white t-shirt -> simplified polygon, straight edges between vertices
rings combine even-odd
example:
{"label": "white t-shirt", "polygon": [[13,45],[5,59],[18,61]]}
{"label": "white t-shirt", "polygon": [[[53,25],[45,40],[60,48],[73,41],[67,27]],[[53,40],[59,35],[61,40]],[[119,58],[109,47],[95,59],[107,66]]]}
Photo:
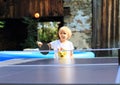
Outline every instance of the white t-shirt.
{"label": "white t-shirt", "polygon": [[51,47],[54,51],[55,53],[54,57],[58,59],[59,59],[58,54],[58,49],[62,48],[63,49],[67,52],[66,56],[67,60],[71,59],[70,58],[69,54],[70,56],[70,51],[73,51],[74,49],[73,43],[72,42],[67,40],[66,42],[62,43],[61,44],[60,40],[56,40],[51,42],[50,41]]}

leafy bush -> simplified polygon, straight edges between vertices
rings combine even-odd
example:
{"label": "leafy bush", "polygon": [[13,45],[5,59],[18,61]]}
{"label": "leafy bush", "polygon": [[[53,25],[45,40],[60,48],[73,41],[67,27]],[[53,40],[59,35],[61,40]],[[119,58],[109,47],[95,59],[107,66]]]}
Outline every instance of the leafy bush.
{"label": "leafy bush", "polygon": [[24,17],[24,18],[23,22],[28,25],[27,28],[28,32],[27,30],[27,39],[24,41],[26,42],[21,45],[25,48],[33,48],[37,47],[36,41],[47,42],[53,41],[53,40],[57,39],[58,24],[58,22],[39,22],[39,21],[28,17]]}
{"label": "leafy bush", "polygon": [[4,26],[5,22],[1,21],[0,22],[0,29],[3,28],[4,28]]}
{"label": "leafy bush", "polygon": [[47,42],[49,42],[57,39],[58,26],[58,22],[39,22],[38,29],[38,41]]}
{"label": "leafy bush", "polygon": [[23,48],[33,48],[37,47],[36,43],[37,37],[37,21],[29,17],[24,17],[23,23],[27,24],[27,38],[23,44],[22,43]]}

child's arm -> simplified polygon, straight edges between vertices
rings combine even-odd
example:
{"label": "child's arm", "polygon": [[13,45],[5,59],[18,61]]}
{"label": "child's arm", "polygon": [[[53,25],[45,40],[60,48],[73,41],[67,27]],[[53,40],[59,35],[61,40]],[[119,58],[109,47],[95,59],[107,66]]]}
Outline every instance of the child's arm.
{"label": "child's arm", "polygon": [[[39,47],[40,47],[44,44],[42,42],[38,41],[36,42]],[[50,47],[48,48],[51,48],[51,44],[50,43],[46,44]]]}
{"label": "child's arm", "polygon": [[72,63],[76,62],[74,60],[74,55],[73,51],[69,52],[71,53],[70,56],[71,54],[70,58],[71,56],[71,63]]}
{"label": "child's arm", "polygon": [[70,54],[71,59],[73,59],[74,55],[73,57],[73,51],[71,51]]}
{"label": "child's arm", "polygon": [[46,44],[48,45],[51,50],[51,44],[50,43]]}

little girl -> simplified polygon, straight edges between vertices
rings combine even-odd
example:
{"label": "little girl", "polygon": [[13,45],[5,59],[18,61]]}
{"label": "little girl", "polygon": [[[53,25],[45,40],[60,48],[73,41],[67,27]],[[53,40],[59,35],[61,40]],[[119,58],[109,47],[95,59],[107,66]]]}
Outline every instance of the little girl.
{"label": "little girl", "polygon": [[[60,28],[58,32],[59,39],[51,42],[47,44],[49,45],[49,47],[53,49],[55,53],[54,55],[55,57],[55,61],[56,59],[58,63],[65,64],[69,64],[73,63],[73,53],[74,47],[72,42],[68,40],[71,38],[72,33],[70,29],[66,26],[64,26]],[[38,45],[42,45],[41,41],[40,43],[39,41]]]}

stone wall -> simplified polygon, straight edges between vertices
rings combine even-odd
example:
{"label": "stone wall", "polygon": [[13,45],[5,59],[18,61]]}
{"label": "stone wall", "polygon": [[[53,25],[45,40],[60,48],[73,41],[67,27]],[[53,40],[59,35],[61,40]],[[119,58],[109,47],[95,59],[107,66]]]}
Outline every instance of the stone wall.
{"label": "stone wall", "polygon": [[65,14],[64,19],[65,25],[66,25],[71,28],[71,29],[73,33],[73,35],[71,39],[70,39],[73,43],[76,49],[86,48],[90,48],[91,46],[91,33],[92,35],[91,30],[92,14],[92,0],[64,0],[64,8],[70,8],[66,10],[71,13],[69,13]]}

